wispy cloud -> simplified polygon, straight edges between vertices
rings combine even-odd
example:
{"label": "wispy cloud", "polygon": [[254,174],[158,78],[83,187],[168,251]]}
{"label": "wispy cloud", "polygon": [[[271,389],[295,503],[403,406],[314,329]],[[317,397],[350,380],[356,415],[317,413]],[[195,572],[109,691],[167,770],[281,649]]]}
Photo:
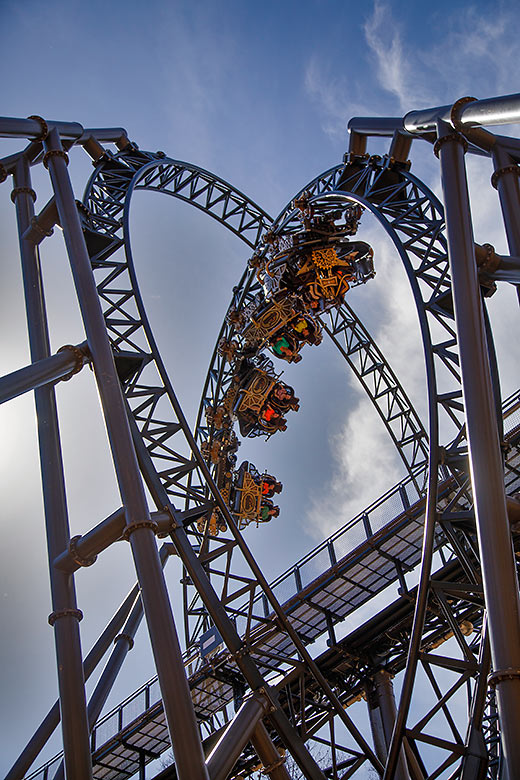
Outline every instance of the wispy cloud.
{"label": "wispy cloud", "polygon": [[511,91],[512,76],[517,73],[518,57],[518,38],[517,33],[518,9],[515,3],[500,2],[488,9],[471,6],[458,12],[445,22],[443,28],[448,31],[428,52],[428,60],[430,72],[436,75],[439,87],[448,96],[455,90],[456,95],[471,94],[477,97],[486,97]]}
{"label": "wispy cloud", "polygon": [[391,95],[396,105],[385,109],[399,113],[431,103],[431,96],[426,88],[427,79],[417,78],[417,54],[404,39],[401,27],[394,17],[390,4],[375,0],[372,11],[360,30],[365,41],[364,52],[368,53],[369,69],[361,68],[356,60],[346,64],[345,71],[339,74],[330,63],[315,55],[310,58],[304,73],[304,87],[311,100],[318,105],[323,116],[322,125],[324,132],[331,137],[343,137],[346,123],[350,117],[358,115],[374,115],[376,105],[385,103],[385,96]]}
{"label": "wispy cloud", "polygon": [[372,13],[364,25],[364,34],[370,50],[375,56],[377,79],[382,88],[396,97],[403,112],[409,110],[411,106],[418,107],[431,103],[431,98],[423,83],[417,78],[416,57],[412,47],[403,41],[402,28],[395,18],[390,5],[376,0]]}
{"label": "wispy cloud", "polygon": [[334,473],[329,483],[314,496],[307,517],[307,526],[310,533],[318,539],[322,539],[342,526],[396,482],[400,475],[400,468],[397,456],[387,434],[368,399],[362,396],[356,405],[352,408],[338,431],[330,440],[330,446],[334,456]]}
{"label": "wispy cloud", "polygon": [[[307,516],[307,525],[310,533],[320,538],[336,530],[405,475],[404,467],[390,436],[373,405],[352,373],[349,384],[358,392],[357,400],[339,419],[338,430],[329,438],[329,447],[334,465],[331,479],[315,495]],[[382,351],[424,420],[426,403],[426,392],[420,335],[416,311],[402,264],[392,244],[380,228],[370,224],[370,218],[364,217],[362,237],[376,248],[375,260],[377,271],[375,280],[351,292],[350,302]]]}
{"label": "wispy cloud", "polygon": [[[479,97],[513,91],[511,73],[515,73],[517,52],[513,8],[505,2],[486,14],[471,7],[444,21],[442,37],[435,38],[426,54],[407,35],[403,17],[396,18],[396,4],[376,0],[362,29],[374,62],[373,81],[366,85],[365,93],[382,91],[394,98],[396,111],[402,112],[428,105],[441,105],[467,93]],[[318,536],[338,528],[403,474],[402,467],[388,435],[365,397],[360,392],[359,401],[347,411],[329,445],[336,466],[330,481],[316,496],[307,518],[309,530]],[[377,279],[353,295],[354,304],[424,420],[427,406],[422,351],[415,309],[410,299],[409,285],[401,269],[397,274],[395,251],[363,224],[363,238],[376,247]],[[345,106],[361,114],[377,114],[377,100],[372,94],[370,106],[348,100],[360,94],[348,79],[329,78],[326,63],[315,58],[309,63],[305,76],[306,89],[315,100],[319,100],[329,123],[328,132],[345,116]],[[500,252],[507,251],[496,194],[489,187],[490,169],[480,159],[468,161],[473,200],[473,213],[476,241],[491,241]],[[504,312],[510,305],[515,292],[504,285],[489,303],[506,394],[516,388],[515,360],[506,360],[514,352],[520,352],[506,337],[511,326]],[[440,190],[439,171],[428,148],[419,144],[414,151],[414,158],[420,157],[420,175],[430,181],[435,192]],[[437,10],[432,12],[429,22],[433,24]]]}
{"label": "wispy cloud", "polygon": [[322,114],[322,127],[325,133],[334,139],[339,138],[344,139],[346,123],[352,115],[367,113],[368,107],[358,96],[355,83],[349,75],[335,75],[330,67],[316,56],[313,56],[307,64],[304,75],[304,87],[308,95],[314,103],[318,105]]}
{"label": "wispy cloud", "polygon": [[516,31],[517,10],[513,3],[503,1],[487,11],[480,6],[458,9],[450,15],[433,9],[425,15],[424,24],[439,30],[439,35],[431,37],[428,47],[418,46],[407,23],[409,19],[399,3],[376,0],[361,29],[368,54],[369,69],[362,68],[363,82],[357,81],[355,67],[347,67],[348,75],[338,75],[328,61],[314,55],[307,64],[304,76],[304,85],[309,96],[320,105],[324,115],[323,128],[328,135],[336,135],[343,131],[345,123],[351,116],[377,113],[377,106],[385,106],[381,112],[405,113],[409,110],[448,103],[462,95],[473,94],[477,97],[512,92],[512,74],[516,73],[518,50]]}

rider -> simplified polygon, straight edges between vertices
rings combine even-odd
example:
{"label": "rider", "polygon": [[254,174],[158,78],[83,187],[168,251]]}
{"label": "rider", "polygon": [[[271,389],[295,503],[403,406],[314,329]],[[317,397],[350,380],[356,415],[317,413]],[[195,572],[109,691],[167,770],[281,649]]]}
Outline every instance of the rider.
{"label": "rider", "polygon": [[273,517],[279,517],[279,506],[274,506],[272,502],[267,498],[261,505],[259,517],[257,522],[268,522]]}
{"label": "rider", "polygon": [[270,395],[274,404],[279,405],[282,410],[289,409],[294,409],[296,412],[299,408],[299,399],[294,396],[294,391],[288,386],[281,382],[277,382],[273,388]]}
{"label": "rider", "polygon": [[280,356],[284,355],[288,357],[292,357],[293,353],[290,347],[290,344],[285,336],[279,336],[274,338],[271,344],[274,353]]}

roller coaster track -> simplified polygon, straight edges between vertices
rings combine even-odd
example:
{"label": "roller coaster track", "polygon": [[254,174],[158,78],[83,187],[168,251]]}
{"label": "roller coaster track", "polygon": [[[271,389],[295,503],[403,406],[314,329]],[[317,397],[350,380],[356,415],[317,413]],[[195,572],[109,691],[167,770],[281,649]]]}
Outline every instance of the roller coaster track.
{"label": "roller coaster track", "polygon": [[[134,189],[155,190],[181,198],[214,217],[255,249],[267,227],[283,236],[297,229],[297,212],[289,205],[271,225],[268,216],[226,183],[197,168],[131,148],[104,162],[94,175],[85,195],[84,228],[94,270],[99,277],[98,289],[128,404],[133,416],[137,452],[158,508],[184,499],[186,516],[193,520],[208,513],[216,500],[195,443],[202,444],[212,436],[202,415],[206,406],[216,407],[223,397],[233,374],[215,348],[203,395],[193,442],[155,344],[142,303],[135,274],[129,237],[130,200]],[[444,458],[443,476],[455,479],[458,487],[449,500],[440,505],[447,555],[463,557],[467,569],[476,570],[474,534],[451,520],[456,514],[472,515],[467,470],[459,465],[466,455],[462,400],[442,207],[430,191],[405,168],[382,158],[369,158],[361,163],[335,167],[304,187],[313,202],[337,207],[338,202],[358,202],[378,219],[391,238],[404,265],[417,306],[424,347],[431,406],[436,403],[439,411],[455,426],[454,435]],[[426,483],[427,436],[404,391],[379,350],[348,304],[342,305],[324,323],[324,327],[358,377],[381,416],[407,468],[416,491],[421,495]],[[271,620],[260,616],[259,605],[268,603],[254,567],[249,577],[234,573],[237,539],[229,537],[212,538],[207,529],[202,534],[193,523],[186,522],[186,532],[234,626],[244,624],[246,642],[255,619]],[[187,575],[184,595],[186,647],[191,648],[216,619]],[[260,292],[253,272],[246,272],[234,292],[230,309],[245,310]],[[293,656],[297,648],[288,634],[274,655],[279,659]],[[180,432],[191,448],[190,454],[173,447],[174,436]],[[294,623],[301,641],[308,642],[305,624]],[[218,339],[233,335],[227,316]],[[436,386],[437,365],[444,369],[442,390]],[[343,618],[333,611],[327,619],[332,626]],[[437,340],[430,336],[433,322]],[[247,593],[245,604],[238,603]]]}
{"label": "roller coaster track", "polygon": [[[370,764],[380,774],[386,755],[374,736],[374,748],[347,710],[363,693],[371,711],[382,709],[375,692],[380,674],[405,671],[405,688],[414,682],[419,664],[432,688],[426,701],[402,699],[393,740],[385,745],[396,762],[405,760],[413,780],[500,778],[499,728],[493,695],[485,692],[490,659],[469,467],[460,368],[443,207],[426,186],[391,154],[381,157],[350,153],[345,164],[326,171],[301,189],[312,206],[327,212],[354,202],[378,221],[393,243],[406,272],[417,310],[423,345],[428,389],[429,436],[390,366],[357,315],[346,302],[321,318],[324,328],[371,399],[404,463],[408,477],[271,585],[267,582],[216,485],[216,469],[200,454],[214,434],[207,411],[221,404],[233,378],[233,365],[220,354],[219,341],[238,337],[231,313],[247,313],[264,295],[255,271],[247,267],[236,287],[210,363],[194,432],[187,423],[153,337],[139,289],[130,242],[130,204],[135,190],[162,192],[190,204],[220,222],[258,255],[266,252],[265,232],[284,239],[300,230],[299,214],[291,201],[274,221],[252,201],[216,176],[197,167],[121,142],[119,153],[99,153],[92,138],[87,138],[96,155],[96,168],[79,209],[83,233],[126,406],[137,459],[153,503],[168,520],[168,533],[184,568],[185,665],[199,726],[208,750],[249,692],[260,693],[270,705],[265,720],[274,743],[281,752],[287,748],[307,779],[361,777]],[[92,750],[96,778],[128,778],[168,746],[166,718],[153,681],[93,727]],[[507,494],[517,493],[520,483],[518,395],[504,403],[500,417]],[[399,583],[399,599],[343,638],[337,638],[342,622]],[[219,631],[224,648],[209,658],[199,653],[199,640],[213,626]],[[258,769],[252,749],[245,745],[236,768],[249,777]],[[227,527],[220,535],[211,535],[209,517],[217,508]],[[32,160],[37,160],[44,121],[29,122],[35,139]],[[30,776],[41,780],[54,777],[57,759]],[[326,635],[331,650],[316,657],[316,641]],[[67,138],[83,139],[82,128],[66,127]],[[495,366],[489,326],[487,342],[491,366]],[[409,585],[420,566],[420,582],[416,588]],[[462,715],[460,695],[464,689],[467,698]],[[64,152],[53,148],[47,155],[64,156]],[[446,441],[439,447],[439,427]]]}

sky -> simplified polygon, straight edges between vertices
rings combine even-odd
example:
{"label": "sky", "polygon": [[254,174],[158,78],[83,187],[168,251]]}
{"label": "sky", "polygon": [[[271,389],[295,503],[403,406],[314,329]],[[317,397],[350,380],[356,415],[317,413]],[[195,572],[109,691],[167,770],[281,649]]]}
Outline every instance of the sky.
{"label": "sky", "polygon": [[[142,149],[157,150],[215,172],[275,216],[311,178],[340,162],[348,144],[346,126],[350,116],[401,116],[409,110],[451,103],[463,95],[486,97],[517,92],[517,6],[515,2],[399,2],[335,0],[263,1],[186,0],[135,2],[0,0],[0,22],[4,35],[0,54],[4,116],[75,120],[87,127],[122,126]],[[239,453],[284,482],[280,518],[263,529],[249,528],[247,539],[268,577],[275,577],[404,475],[383,428],[337,352],[327,343],[305,349],[299,366],[281,366],[303,403],[299,412],[290,416],[288,430],[264,444],[243,445]],[[47,622],[50,605],[33,400],[28,394],[0,408],[2,443],[0,470],[2,553],[0,595],[2,600],[0,772],[8,768],[56,696],[53,637]],[[171,199],[139,192],[132,207],[132,238],[139,279],[156,338],[186,416],[193,422],[220,323],[249,254],[247,247],[210,219]],[[91,372],[87,370],[57,389],[72,534],[84,533],[120,505]],[[380,230],[366,217],[359,235],[374,245],[377,277],[354,296],[356,307],[424,419],[426,396],[417,323],[403,271]],[[29,363],[11,184],[0,185],[0,231],[2,246],[0,328],[2,375]],[[83,649],[87,651],[134,581],[129,551],[118,544],[103,554],[94,568],[77,575],[78,602],[86,617],[81,625]],[[53,349],[84,337],[59,231],[43,245],[42,254]],[[476,239],[506,252],[500,214],[489,183],[490,163],[479,158],[468,160]],[[512,289],[504,287],[490,301],[505,396],[516,389],[520,345],[509,338],[517,307]],[[110,701],[122,699],[155,673],[143,628]],[[428,144],[415,143],[412,171],[440,193],[439,167]],[[92,169],[89,159],[79,148],[71,154],[70,172],[79,198]],[[38,210],[51,194],[45,171],[33,172]],[[167,575],[176,616],[180,624],[178,568],[172,561]],[[2,157],[23,147],[23,142],[1,139]]]}

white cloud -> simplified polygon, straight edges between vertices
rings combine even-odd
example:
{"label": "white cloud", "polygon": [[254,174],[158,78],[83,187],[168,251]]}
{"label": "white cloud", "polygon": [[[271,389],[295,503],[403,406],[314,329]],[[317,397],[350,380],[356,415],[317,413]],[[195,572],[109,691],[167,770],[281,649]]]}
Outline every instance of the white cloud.
{"label": "white cloud", "polygon": [[383,113],[406,112],[428,106],[443,105],[467,94],[483,97],[516,91],[517,53],[516,19],[517,9],[511,3],[501,2],[487,13],[479,6],[459,9],[450,16],[443,11],[442,21],[439,11],[433,10],[424,18],[424,24],[429,25],[433,32],[427,50],[417,45],[406,29],[407,13],[399,4],[376,0],[362,28],[372,69],[373,79],[363,67],[363,83],[357,81],[351,68],[347,76],[338,75],[328,62],[315,56],[308,62],[304,80],[305,88],[310,97],[319,104],[324,113],[323,131],[334,136],[342,132],[347,119],[356,115],[373,115],[375,106],[382,103],[381,90],[393,98],[394,105],[390,104]]}
{"label": "white cloud", "polygon": [[[369,49],[375,56],[375,70],[378,86],[394,96],[402,112],[423,106],[445,104],[459,95],[472,93],[480,78],[483,85],[476,96],[513,91],[511,74],[516,72],[516,53],[513,17],[506,4],[486,16],[471,7],[443,23],[443,35],[424,55],[405,35],[405,27],[394,18],[391,4],[376,0],[363,29]],[[402,467],[389,437],[361,390],[359,403],[347,410],[338,431],[330,440],[329,445],[335,461],[335,471],[330,481],[317,495],[307,517],[308,528],[317,536],[334,531],[402,476]],[[427,402],[422,351],[418,322],[408,283],[402,271],[397,273],[395,251],[377,234],[364,226],[363,238],[376,246],[377,279],[353,297],[355,307],[393,368],[422,418],[426,420]],[[501,252],[507,251],[496,193],[489,186],[491,166],[480,158],[468,158],[475,236],[478,242],[490,241]],[[305,84],[308,93],[321,103],[329,122],[329,133],[343,116],[346,105],[354,115],[354,103],[347,101],[354,88],[345,78],[328,79],[326,66],[315,57],[306,69]],[[505,396],[517,386],[513,352],[519,352],[507,337],[516,300],[512,287],[503,285],[489,303],[503,378]],[[416,144],[420,166],[419,175],[432,180],[434,191],[440,191],[440,178],[433,156],[425,145]],[[359,102],[357,114],[374,113],[373,104],[370,111]]]}
{"label": "white cloud", "polygon": [[[334,464],[334,471],[331,479],[315,496],[307,516],[307,523],[311,533],[320,538],[335,531],[405,475],[404,466],[388,433],[372,404],[352,373],[349,384],[358,392],[358,401],[344,413],[336,433],[330,437],[329,446]],[[375,264],[377,271],[375,280],[352,292],[349,301],[383,353],[420,414],[425,417],[426,398],[422,351],[417,315],[406,276],[392,243],[383,233],[365,218],[361,236],[376,248]]]}
{"label": "white cloud", "polygon": [[509,92],[516,91],[518,51],[517,34],[517,17],[518,11],[516,4],[498,3],[487,12],[480,7],[471,6],[461,10],[443,25],[443,29],[448,31],[428,53],[428,60],[431,69],[437,76],[439,87],[449,99],[455,89],[455,95],[470,94],[480,98]]}
{"label": "white cloud", "polygon": [[378,81],[382,88],[397,97],[400,107],[403,112],[409,111],[411,106],[416,107],[431,104],[431,98],[425,84],[418,81],[414,53],[411,47],[403,41],[401,28],[392,13],[391,6],[377,0],[374,4],[373,12],[364,25],[365,38],[371,51],[375,56],[376,68]]}
{"label": "white cloud", "polygon": [[384,492],[402,476],[394,447],[368,399],[363,396],[351,410],[336,434],[331,437],[330,446],[334,454],[335,464],[335,473],[324,489],[315,495],[307,516],[307,524],[311,533],[321,540],[341,527]]}
{"label": "white cloud", "polygon": [[309,96],[319,107],[322,114],[322,128],[326,134],[335,139],[344,139],[347,121],[351,116],[367,113],[369,107],[355,97],[355,86],[350,76],[331,75],[331,71],[318,57],[314,56],[310,60],[305,70],[304,77],[304,87]]}

